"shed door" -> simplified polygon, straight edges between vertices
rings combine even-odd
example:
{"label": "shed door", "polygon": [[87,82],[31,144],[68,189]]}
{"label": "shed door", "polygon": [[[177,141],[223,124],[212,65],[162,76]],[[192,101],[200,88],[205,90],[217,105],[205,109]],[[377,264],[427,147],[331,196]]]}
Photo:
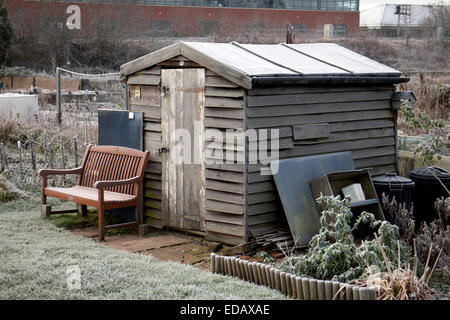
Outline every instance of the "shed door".
{"label": "shed door", "polygon": [[187,230],[204,231],[205,217],[205,184],[203,127],[204,111],[204,90],[205,74],[204,69],[164,69],[161,76],[162,97],[161,109],[162,121],[162,135],[163,145],[168,148],[168,152],[163,153],[162,165],[163,207],[163,222],[165,226],[180,228]]}

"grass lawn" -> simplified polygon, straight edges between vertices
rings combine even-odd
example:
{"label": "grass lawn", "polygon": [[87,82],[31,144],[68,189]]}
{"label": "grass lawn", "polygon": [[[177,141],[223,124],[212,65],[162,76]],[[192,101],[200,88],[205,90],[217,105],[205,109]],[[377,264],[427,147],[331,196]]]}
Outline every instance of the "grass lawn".
{"label": "grass lawn", "polygon": [[[265,287],[254,285],[234,278],[208,273],[188,265],[169,262],[161,262],[152,257],[113,249],[103,246],[90,239],[74,235],[67,231],[40,217],[38,198],[15,201],[0,205],[0,299],[281,299],[286,298],[278,292]],[[81,272],[81,289],[69,289],[67,282],[68,276],[67,270],[69,266],[78,266]]]}

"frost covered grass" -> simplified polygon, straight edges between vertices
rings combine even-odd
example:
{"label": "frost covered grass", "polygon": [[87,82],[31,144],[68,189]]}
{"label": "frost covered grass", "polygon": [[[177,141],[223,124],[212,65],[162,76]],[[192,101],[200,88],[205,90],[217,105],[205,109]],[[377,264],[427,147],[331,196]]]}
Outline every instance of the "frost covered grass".
{"label": "frost covered grass", "polygon": [[[34,198],[6,203],[0,206],[0,299],[283,299],[282,294],[268,288],[251,284],[234,278],[213,274],[179,263],[161,262],[152,257],[113,249],[101,245],[90,239],[74,235],[39,217],[38,200]],[[78,266],[81,271],[81,289],[69,289],[67,282],[67,270],[68,266]]]}

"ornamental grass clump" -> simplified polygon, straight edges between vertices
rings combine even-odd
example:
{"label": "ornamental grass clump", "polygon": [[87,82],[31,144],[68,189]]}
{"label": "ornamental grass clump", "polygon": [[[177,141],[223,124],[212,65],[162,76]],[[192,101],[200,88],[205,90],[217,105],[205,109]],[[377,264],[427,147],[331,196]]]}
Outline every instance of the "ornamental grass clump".
{"label": "ornamental grass clump", "polygon": [[386,252],[383,249],[383,245],[375,234],[376,240],[383,257],[387,271],[381,272],[375,270],[371,268],[367,268],[367,275],[364,279],[351,281],[350,284],[362,287],[375,287],[377,290],[377,300],[433,300],[437,291],[427,285],[435,269],[442,251],[440,250],[432,268],[429,267],[431,253],[433,245],[429,246],[428,255],[423,274],[420,278],[417,275],[417,256],[416,252],[415,241],[413,241],[414,245],[414,261],[412,270],[409,264],[402,267],[400,249],[400,241],[397,242],[397,269],[391,270],[391,265],[387,258]]}
{"label": "ornamental grass clump", "polygon": [[[349,207],[349,197],[341,200],[340,196],[325,196],[321,195],[316,201],[326,208],[321,214],[320,221],[321,227],[319,232],[310,240],[308,253],[301,255],[289,255],[278,267],[283,271],[290,272],[300,276],[310,276],[320,279],[329,279],[346,282],[365,276],[368,268],[385,271],[386,267],[384,263],[383,254],[375,240],[363,241],[358,248],[351,232],[363,224],[377,232],[380,242],[389,262],[389,266],[394,267],[397,257],[397,242],[399,238],[398,227],[386,221],[376,220],[373,214],[368,212],[362,212],[357,219],[352,229],[351,224],[352,213]],[[406,256],[407,251],[402,247],[402,256]]]}

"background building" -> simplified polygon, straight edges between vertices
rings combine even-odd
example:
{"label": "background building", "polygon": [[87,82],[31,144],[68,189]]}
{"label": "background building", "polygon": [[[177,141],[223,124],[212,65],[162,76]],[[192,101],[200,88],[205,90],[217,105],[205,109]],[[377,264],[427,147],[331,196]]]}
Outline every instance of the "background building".
{"label": "background building", "polygon": [[361,30],[374,30],[378,33],[393,36],[397,35],[398,28],[400,27],[400,33],[403,34],[414,30],[416,36],[427,29],[435,29],[439,27],[448,28],[449,22],[449,12],[450,6],[436,5],[413,5],[381,4],[381,5],[368,9],[360,11],[360,26]]}
{"label": "background building", "polygon": [[50,1],[28,0],[5,0],[5,4],[9,9],[12,23],[17,31],[28,33],[38,33],[45,32],[50,18],[60,19],[62,23],[67,16],[66,10],[68,6],[74,4],[81,8],[82,27],[77,36],[90,36],[98,29],[98,25],[108,24],[117,29],[118,33],[130,38],[149,37],[201,37],[214,35],[227,36],[254,31],[268,32],[272,31],[283,32],[287,22],[293,25],[296,34],[317,30],[323,31],[323,24],[333,24],[338,25],[338,30],[345,33],[359,30],[359,0],[198,0],[126,0],[120,1],[106,0]]}

